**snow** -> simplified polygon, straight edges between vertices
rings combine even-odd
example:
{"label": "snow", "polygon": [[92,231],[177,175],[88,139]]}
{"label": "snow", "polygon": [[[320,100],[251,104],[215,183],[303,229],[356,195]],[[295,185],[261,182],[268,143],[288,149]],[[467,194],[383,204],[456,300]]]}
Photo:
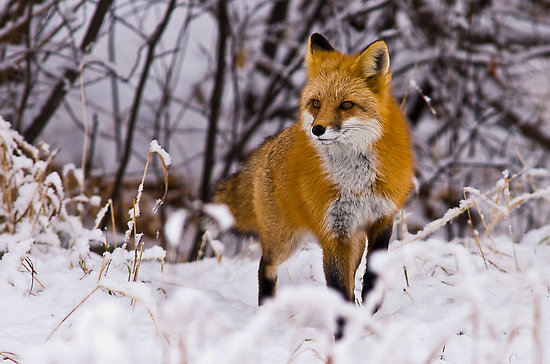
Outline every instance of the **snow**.
{"label": "snow", "polygon": [[155,152],[159,154],[159,155],[162,159],[166,167],[170,166],[172,162],[171,163],[171,158],[169,154],[160,146],[157,140],[152,140],[150,144],[150,148],[149,152],[151,153]]}
{"label": "snow", "polygon": [[[96,228],[98,228],[102,221],[112,201],[110,198],[105,204],[98,212],[95,219],[94,226]],[[95,203],[94,206],[96,205]]]}
{"label": "snow", "polygon": [[534,229],[526,233],[523,238],[521,242],[522,246],[523,245],[531,244],[535,246],[544,243],[550,243],[550,225],[548,225],[538,229]]}
{"label": "snow", "polygon": [[154,246],[152,247],[144,250],[142,256],[142,260],[157,260],[162,261],[166,258],[166,253],[164,249],[163,249],[159,246]]}
{"label": "snow", "polygon": [[[532,243],[516,245],[521,267],[520,273],[515,272],[507,238],[500,238],[497,253],[486,249],[488,258],[503,270],[485,267],[480,256],[465,245],[432,239],[404,245],[398,241],[392,242],[388,256],[381,255],[374,266],[383,275],[384,303],[376,314],[370,315],[366,308],[346,303],[324,286],[321,264],[321,252],[316,244],[308,244],[280,268],[278,297],[260,308],[256,307],[256,284],[257,254],[191,263],[165,265],[163,271],[158,261],[141,262],[139,282],[127,282],[129,256],[111,264],[98,282],[98,272],[103,258],[92,253],[87,259],[88,274],[71,264],[70,256],[61,248],[38,249],[29,239],[20,243],[17,250],[6,254],[0,262],[2,274],[0,312],[0,351],[16,354],[19,363],[63,363],[69,356],[73,362],[104,363],[181,363],[278,363],[282,362],[309,363],[323,362],[348,363],[362,362],[366,356],[373,363],[420,363],[431,362],[454,363],[480,362],[487,363],[542,363],[550,357],[550,350],[543,343],[550,339],[548,286],[550,282],[550,273],[546,267],[550,258],[550,245]],[[30,273],[15,264],[27,252],[45,288],[30,290]],[[342,341],[334,342],[335,319],[339,315],[347,318],[346,335]],[[409,287],[403,277],[403,266],[408,270]],[[9,272],[18,278],[7,280],[4,272]]]}
{"label": "snow", "polygon": [[216,256],[222,256],[225,250],[225,246],[222,241],[215,239],[211,239],[209,242]]}
{"label": "snow", "polygon": [[221,230],[223,231],[227,230],[232,227],[234,223],[234,219],[232,214],[227,206],[222,204],[217,204],[209,203],[203,205],[203,211],[208,215],[215,220]]}
{"label": "snow", "polygon": [[166,222],[164,230],[168,241],[173,247],[177,247],[181,240],[185,223],[189,215],[188,211],[184,209],[179,209],[179,210],[171,214],[168,218]]}

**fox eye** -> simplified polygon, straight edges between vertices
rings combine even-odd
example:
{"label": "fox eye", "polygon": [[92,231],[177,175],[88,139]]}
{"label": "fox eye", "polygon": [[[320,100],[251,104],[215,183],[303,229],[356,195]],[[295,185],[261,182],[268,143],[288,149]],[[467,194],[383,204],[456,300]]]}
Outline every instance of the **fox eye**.
{"label": "fox eye", "polygon": [[316,99],[313,99],[312,102],[312,106],[317,109],[320,108],[320,101]]}
{"label": "fox eye", "polygon": [[354,105],[355,104],[351,101],[345,101],[341,103],[340,108],[343,110],[347,110],[351,109]]}

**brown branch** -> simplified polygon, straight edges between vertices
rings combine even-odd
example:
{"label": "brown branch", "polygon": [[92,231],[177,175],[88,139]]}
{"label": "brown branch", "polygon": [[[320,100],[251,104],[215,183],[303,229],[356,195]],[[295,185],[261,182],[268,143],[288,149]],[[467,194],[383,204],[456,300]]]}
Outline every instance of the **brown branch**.
{"label": "brown branch", "polygon": [[[270,59],[274,59],[277,51],[280,40],[284,37],[284,29],[281,25],[286,21],[287,13],[289,5],[288,1],[276,1],[273,5],[270,15],[267,21],[267,28],[270,34],[265,39],[262,47],[262,51],[265,56]],[[264,72],[268,69],[259,67],[259,70]],[[261,66],[260,62],[259,66]]]}
{"label": "brown branch", "polygon": [[222,102],[223,90],[225,82],[226,56],[227,40],[229,32],[229,23],[227,11],[227,5],[226,0],[218,0],[218,26],[217,61],[217,66],[214,85],[210,101],[210,109],[205,153],[204,157],[203,172],[201,187],[201,201],[208,201],[210,198],[210,188],[212,171],[215,160],[215,155],[216,139],[219,117],[220,107]]}
{"label": "brown branch", "polygon": [[[201,199],[204,203],[210,199],[212,171],[215,163],[215,156],[216,138],[218,126],[220,107],[223,100],[223,90],[225,82],[226,56],[227,40],[229,33],[229,23],[227,11],[227,4],[226,0],[218,0],[217,6],[218,26],[217,57],[217,62],[215,79],[210,102],[210,110],[205,152],[204,157],[203,171],[201,187]],[[191,251],[189,257],[189,261],[194,261],[201,258],[201,244],[204,231],[200,226],[197,230]],[[203,216],[201,212],[199,219]]]}
{"label": "brown branch", "polygon": [[[67,68],[64,72],[63,76],[57,83],[44,104],[38,115],[33,120],[31,124],[24,132],[24,137],[28,142],[33,143],[38,135],[40,134],[61,103],[68,91],[70,86],[74,83],[78,75],[77,68]],[[95,10],[94,14],[79,48],[82,53],[88,52],[94,41],[98,36],[101,25],[106,14],[111,5],[113,0],[100,0]]]}
{"label": "brown branch", "polygon": [[135,125],[141,104],[142,95],[146,84],[151,66],[154,59],[156,46],[160,39],[170,19],[176,4],[176,0],[171,0],[165,12],[162,20],[157,26],[154,32],[147,42],[147,55],[142,70],[139,82],[135,92],[128,123],[125,146],[122,158],[118,168],[111,196],[112,201],[118,201],[120,188],[130,156],[135,128]]}
{"label": "brown branch", "polygon": [[30,28],[32,13],[33,4],[28,4],[27,11],[27,17],[25,33],[25,44],[26,50],[25,54],[26,76],[24,82],[24,87],[20,101],[19,106],[16,111],[15,128],[16,130],[21,131],[22,121],[24,112],[27,106],[27,102],[31,93],[33,85],[31,81],[32,76],[32,69],[31,64],[34,56],[31,50],[31,39]]}

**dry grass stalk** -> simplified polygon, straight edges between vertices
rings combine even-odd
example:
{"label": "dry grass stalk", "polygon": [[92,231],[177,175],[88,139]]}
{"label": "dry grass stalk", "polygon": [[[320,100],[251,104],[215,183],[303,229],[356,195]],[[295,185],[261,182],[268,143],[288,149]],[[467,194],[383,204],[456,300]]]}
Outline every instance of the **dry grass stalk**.
{"label": "dry grass stalk", "polygon": [[147,159],[138,194],[137,201],[138,206],[141,198],[141,194],[144,185],[150,159],[153,153],[155,153],[159,156],[161,163],[163,174],[164,183],[165,187],[163,196],[157,202],[157,203],[153,209],[154,212],[156,212],[165,199],[168,192],[168,173],[166,164],[162,154],[155,150],[150,149],[148,153]]}
{"label": "dry grass stalk", "polygon": [[162,337],[169,342],[169,338],[165,335],[161,335],[156,320],[152,311],[139,297],[135,297],[121,290],[113,289],[102,284],[98,284],[95,288],[74,307],[56,326],[50,333],[45,340],[47,343],[55,333],[67,319],[95,293],[101,288],[106,290],[110,292],[113,292],[125,297],[130,298],[134,301],[137,301],[143,303],[146,310],[151,318],[157,335]]}
{"label": "dry grass stalk", "polygon": [[[102,209],[101,208],[96,217],[96,221],[93,229],[98,229],[104,217],[108,209],[111,216],[111,221],[113,232],[114,248],[118,248],[117,238],[117,234],[114,208],[113,204],[112,199],[109,199]],[[107,240],[107,233],[106,235],[106,251],[109,247]]]}
{"label": "dry grass stalk", "polygon": [[85,302],[87,300],[101,287],[99,285],[93,290],[65,316],[59,323],[50,333],[44,342],[48,342],[50,339],[64,322]]}
{"label": "dry grass stalk", "polygon": [[[141,242],[142,234],[137,234],[137,218],[140,214],[139,206],[147,173],[150,160],[153,153],[157,153],[161,161],[163,172],[165,188],[164,194],[160,200],[158,200],[153,210],[156,211],[163,202],[167,194],[168,188],[168,173],[165,161],[163,155],[156,150],[150,148],[141,182],[138,187],[138,191],[135,199],[133,203],[133,209],[131,209],[131,220],[129,223],[130,230],[126,232],[126,243],[133,233],[134,241],[134,260],[132,268],[129,271],[128,281],[137,280],[137,274],[143,250],[143,245]],[[115,216],[112,210],[112,201],[110,205],[111,209],[111,216]],[[138,249],[142,249],[138,259]],[[113,228],[114,226],[114,218],[113,220]]]}
{"label": "dry grass stalk", "polygon": [[202,239],[199,251],[197,255],[197,256],[196,262],[199,262],[203,256],[206,245],[206,243],[209,238],[208,234],[209,233],[205,232],[202,237]]}
{"label": "dry grass stalk", "polygon": [[503,174],[505,186],[504,191],[505,200],[506,204],[506,214],[505,214],[507,226],[511,241],[514,258],[517,273],[521,272],[520,271],[514,241],[512,230],[512,227],[510,219],[510,213],[514,207],[510,207],[510,197],[509,180],[508,171],[504,171]]}
{"label": "dry grass stalk", "polygon": [[133,209],[131,210],[132,212],[132,230],[134,238],[133,240],[134,242],[134,260],[132,268],[129,271],[128,281],[130,282],[132,280],[132,276],[135,272],[138,258],[138,240],[136,222],[136,200],[134,200]]}
{"label": "dry grass stalk", "polygon": [[496,242],[492,234],[492,232],[488,227],[486,223],[484,215],[482,212],[476,199],[474,199],[474,204],[480,217],[482,223],[484,227],[485,231],[488,235],[493,245],[493,249],[496,249]]}
{"label": "dry grass stalk", "polygon": [[117,240],[117,234],[116,229],[115,216],[113,204],[112,199],[109,199],[108,202],[110,211],[112,227],[113,229],[114,249],[118,247]]}
{"label": "dry grass stalk", "polygon": [[104,256],[102,262],[100,270],[98,277],[98,282],[100,281],[104,271],[109,267],[112,260],[110,257],[108,257]]}
{"label": "dry grass stalk", "polygon": [[[140,245],[140,252],[139,257],[137,260],[137,264],[135,264],[135,268],[133,274],[133,282],[137,282],[137,279],[141,262],[142,260],[143,251],[144,247],[144,243],[142,242],[138,245]],[[135,308],[135,301],[133,298],[131,301],[131,305]]]}
{"label": "dry grass stalk", "polygon": [[10,361],[10,362],[18,364],[19,363],[17,355],[13,353],[2,351],[4,352],[0,352],[0,356],[1,356],[3,361]]}
{"label": "dry grass stalk", "polygon": [[144,248],[144,244],[142,241],[140,244],[140,252],[138,260],[134,273],[133,277],[133,281],[136,282],[140,267],[141,261],[142,263],[142,257]]}
{"label": "dry grass stalk", "polygon": [[[476,244],[480,253],[482,257],[486,268],[488,269],[488,266],[487,261],[479,240],[479,235],[472,222],[471,212],[469,207],[465,210],[467,211],[469,224],[472,230],[473,235],[476,242]],[[463,190],[464,198],[466,201],[466,192],[467,191]],[[476,206],[478,206],[476,201],[473,199],[475,207]]]}
{"label": "dry grass stalk", "polygon": [[169,338],[165,335],[161,335],[161,332],[158,326],[157,322],[151,309],[147,306],[143,300],[138,297],[135,297],[123,291],[110,288],[106,286],[104,286],[100,284],[92,293],[99,288],[102,288],[115,293],[120,294],[120,295],[131,299],[138,302],[141,302],[151,318],[153,324],[157,335],[158,336],[163,337],[169,344]]}
{"label": "dry grass stalk", "polygon": [[306,339],[300,342],[300,343],[295,349],[291,355],[291,356],[287,362],[287,364],[290,364],[294,362],[303,354],[307,352],[312,352],[316,359],[317,359],[324,363],[329,363],[328,358],[327,360],[323,359],[323,358],[319,352],[313,348],[309,347],[303,348],[302,346],[307,342],[311,340]]}
{"label": "dry grass stalk", "polygon": [[22,259],[21,264],[31,275],[32,280],[31,284],[31,288],[30,291],[32,291],[33,285],[32,287],[32,282],[36,281],[42,288],[46,288],[45,287],[36,276],[37,271],[33,268],[35,267],[27,256],[26,258]]}

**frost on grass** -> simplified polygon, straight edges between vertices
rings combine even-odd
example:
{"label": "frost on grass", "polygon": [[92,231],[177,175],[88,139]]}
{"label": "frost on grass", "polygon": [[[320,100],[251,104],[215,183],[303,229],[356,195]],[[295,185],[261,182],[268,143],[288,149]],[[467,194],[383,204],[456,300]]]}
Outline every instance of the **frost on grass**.
{"label": "frost on grass", "polygon": [[151,260],[164,261],[164,260],[166,256],[166,251],[159,246],[157,245],[150,248],[144,250],[142,256],[142,260]]}
{"label": "frost on grass", "polygon": [[[0,195],[0,241],[13,241],[33,238],[36,243],[52,246],[59,246],[70,247],[76,250],[78,256],[86,255],[86,247],[91,240],[104,239],[99,232],[84,228],[80,218],[67,213],[67,205],[75,201],[65,195],[62,179],[56,171],[49,172],[51,161],[55,158],[56,152],[50,152],[48,146],[43,145],[37,148],[25,142],[21,136],[11,128],[11,124],[0,118],[0,185],[2,193]],[[84,203],[90,203],[86,198],[79,196],[78,201]],[[0,248],[9,251],[11,247],[5,246]],[[64,173],[75,168],[69,166]]]}
{"label": "frost on grass", "polygon": [[22,262],[27,256],[35,239],[31,238],[29,238],[18,242],[12,241],[5,250],[9,251],[4,254],[0,262],[0,279],[8,283],[21,290],[28,288],[28,276],[20,274],[19,273]]}
{"label": "frost on grass", "polygon": [[166,167],[170,166],[171,164],[171,158],[169,154],[160,146],[157,140],[152,140],[150,144],[150,147],[149,152],[152,153],[154,152],[159,154],[163,161]]}

